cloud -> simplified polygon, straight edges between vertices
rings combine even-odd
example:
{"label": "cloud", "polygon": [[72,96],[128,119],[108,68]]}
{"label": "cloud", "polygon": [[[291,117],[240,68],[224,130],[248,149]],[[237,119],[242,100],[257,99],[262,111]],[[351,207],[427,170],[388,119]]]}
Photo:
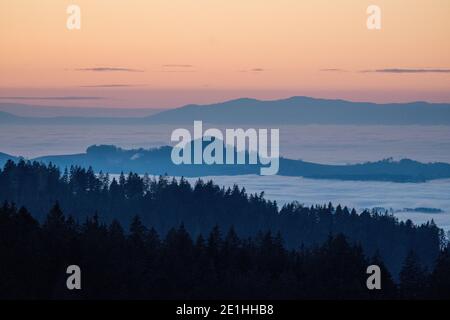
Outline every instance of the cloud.
{"label": "cloud", "polygon": [[42,97],[24,96],[8,96],[4,97],[0,97],[1,100],[95,100],[104,99],[104,97],[90,96],[46,96]]}
{"label": "cloud", "polygon": [[83,85],[79,87],[88,88],[120,88],[131,87],[135,87],[142,86],[142,85],[124,84],[100,84],[96,85]]}
{"label": "cloud", "polygon": [[74,70],[76,71],[80,71],[99,72],[144,72],[144,70],[138,69],[129,68],[119,67],[92,67],[90,68],[78,68]]}
{"label": "cloud", "polygon": [[347,71],[342,69],[336,68],[323,68],[325,69],[320,69],[321,72],[345,72]]}
{"label": "cloud", "polygon": [[245,68],[244,70],[240,70],[237,72],[256,72],[254,73],[259,72],[264,72],[265,70],[265,69],[258,67],[250,69],[247,70]]}
{"label": "cloud", "polygon": [[192,68],[193,66],[194,65],[186,64],[164,64],[163,67],[166,68]]}
{"label": "cloud", "polygon": [[163,68],[162,72],[171,73],[188,73],[195,72],[194,66],[189,64],[166,64],[162,65],[162,69]]}
{"label": "cloud", "polygon": [[162,72],[167,73],[192,73],[197,71],[194,70],[162,70]]}
{"label": "cloud", "polygon": [[399,74],[406,73],[450,73],[450,69],[430,68],[431,69],[425,68],[384,68],[386,69],[365,70],[364,70],[360,72],[367,73],[395,73]]}

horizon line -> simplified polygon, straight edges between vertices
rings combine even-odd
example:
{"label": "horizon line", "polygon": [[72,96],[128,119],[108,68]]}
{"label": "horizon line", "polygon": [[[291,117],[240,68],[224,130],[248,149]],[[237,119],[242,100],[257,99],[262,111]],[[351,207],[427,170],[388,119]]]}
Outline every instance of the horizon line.
{"label": "horizon line", "polygon": [[[22,100],[28,101],[32,100],[43,101],[47,100],[52,101],[60,100],[63,101],[67,100],[67,97],[51,96],[42,97],[34,96],[30,97],[20,96],[15,97],[11,96],[4,97],[0,96],[0,105],[11,104],[36,108],[40,107],[60,109],[72,109],[76,108],[83,109],[103,109],[126,110],[142,110],[146,109],[151,110],[167,110],[180,108],[192,105],[204,106],[227,103],[242,100],[253,100],[259,102],[270,102],[283,101],[298,98],[303,98],[307,99],[346,102],[355,103],[367,103],[379,105],[404,104],[424,103],[429,104],[450,104],[450,101],[446,102],[435,102],[423,100],[413,100],[402,102],[377,102],[365,100],[361,100],[337,98],[326,98],[309,95],[290,95],[282,98],[262,99],[249,96],[244,96],[237,98],[232,98],[219,100],[215,100],[211,102],[203,103],[186,103],[171,107],[163,107],[135,106],[131,107],[121,106],[100,106],[96,105],[88,106],[76,106],[41,104],[36,104],[12,102],[8,102],[7,100],[19,101]],[[71,96],[69,100],[87,100],[86,97],[81,97],[77,99],[76,96]],[[100,97],[95,97],[94,101]]]}

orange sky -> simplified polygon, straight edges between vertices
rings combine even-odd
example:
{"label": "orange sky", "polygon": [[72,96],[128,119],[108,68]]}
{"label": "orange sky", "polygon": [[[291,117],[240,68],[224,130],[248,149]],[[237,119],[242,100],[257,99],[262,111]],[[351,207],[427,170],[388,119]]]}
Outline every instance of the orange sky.
{"label": "orange sky", "polygon": [[[155,107],[169,107],[192,102],[205,103],[243,96],[262,98],[277,98],[295,95],[344,98],[353,100],[392,101],[424,100],[450,102],[450,72],[443,72],[450,69],[450,0],[318,0],[310,1],[288,0],[129,0],[0,0],[0,98],[0,102],[8,101],[57,105]],[[382,30],[368,30],[366,26],[366,10],[369,4],[380,5],[382,12]],[[68,30],[66,8],[71,3],[81,7],[81,30]],[[380,69],[403,69],[411,72],[360,72]],[[95,71],[97,67],[110,68],[105,71]],[[441,72],[422,72],[431,68]],[[62,100],[54,99],[61,96],[71,96]],[[40,97],[40,99],[22,99],[26,97]],[[324,71],[324,69],[340,69],[336,71]],[[111,68],[124,68],[119,71]]]}

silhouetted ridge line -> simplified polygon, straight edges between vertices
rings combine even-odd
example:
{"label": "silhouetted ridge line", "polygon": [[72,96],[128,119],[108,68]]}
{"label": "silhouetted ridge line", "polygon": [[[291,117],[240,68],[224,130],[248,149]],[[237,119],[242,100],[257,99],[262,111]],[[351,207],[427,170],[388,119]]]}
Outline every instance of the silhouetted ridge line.
{"label": "silhouetted ridge line", "polygon": [[286,99],[272,100],[260,100],[249,98],[243,98],[217,103],[202,105],[189,104],[178,108],[163,111],[145,117],[124,117],[120,118],[100,117],[18,117],[0,113],[0,123],[39,124],[85,124],[113,124],[117,125],[124,124],[191,124],[196,120],[200,120],[206,123],[254,125],[271,125],[276,126],[306,124],[365,125],[450,125],[450,103],[433,103],[421,102],[379,104],[367,102],[354,102],[337,99],[322,99],[300,96],[295,96]]}
{"label": "silhouetted ridge line", "polygon": [[[46,163],[52,163],[62,167],[68,167],[72,165],[77,165],[87,168],[91,166],[95,172],[104,171],[102,172],[117,173],[131,171],[141,174],[147,173],[155,175],[185,176],[190,177],[259,174],[262,166],[258,164],[192,165],[187,164],[175,165],[171,158],[172,147],[167,146],[151,149],[135,149],[127,150],[109,145],[89,146],[86,153],[67,155],[45,156],[32,159]],[[278,176],[295,176],[308,178],[321,179],[374,181],[413,182],[423,182],[436,179],[450,178],[450,164],[444,163],[423,163],[408,159],[396,161],[389,159],[373,162],[345,165],[334,165],[320,164],[297,160],[280,158]],[[7,160],[7,156],[2,156],[0,160],[0,165]],[[248,163],[248,153],[246,153],[246,163]],[[203,142],[204,147],[209,143]]]}

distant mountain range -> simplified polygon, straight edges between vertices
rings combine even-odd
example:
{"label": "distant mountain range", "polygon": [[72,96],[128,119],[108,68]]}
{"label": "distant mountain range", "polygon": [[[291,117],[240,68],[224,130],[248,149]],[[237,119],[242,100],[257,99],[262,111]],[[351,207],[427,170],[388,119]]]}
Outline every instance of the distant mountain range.
{"label": "distant mountain range", "polygon": [[[111,173],[129,172],[146,173],[157,175],[183,176],[190,177],[225,175],[259,174],[261,165],[208,165],[204,164],[192,165],[176,165],[172,163],[171,158],[172,147],[168,146],[148,150],[142,149],[125,150],[111,145],[102,145],[100,146],[90,146],[85,153],[69,155],[61,155],[47,156],[31,159],[46,163],[52,163],[62,168],[78,165],[86,168],[90,166],[97,172],[101,171]],[[278,175],[285,176],[299,176],[307,178],[324,179],[404,182],[422,182],[434,179],[450,178],[450,164],[442,163],[422,163],[407,159],[396,161],[390,159],[351,165],[331,165],[319,164],[296,160],[281,158]],[[16,162],[19,158],[0,153],[0,165],[3,165],[9,157]]]}
{"label": "distant mountain range", "polygon": [[450,104],[433,104],[422,102],[391,104],[380,104],[339,100],[318,99],[307,97],[293,97],[288,99],[268,101],[244,98],[216,104],[206,105],[189,105],[176,109],[166,111],[148,117],[149,123],[179,123],[192,122],[197,119],[212,123],[269,124],[375,124],[398,125],[411,124],[450,125]]}
{"label": "distant mountain range", "polygon": [[176,124],[191,123],[195,120],[201,120],[207,123],[228,124],[243,124],[247,125],[258,124],[264,125],[315,124],[342,124],[377,125],[450,125],[450,103],[432,103],[422,102],[379,104],[364,102],[353,102],[341,100],[318,99],[307,97],[297,96],[286,99],[267,101],[245,98],[220,103],[205,105],[188,105],[178,108],[164,111],[146,116],[114,117],[84,116],[30,117],[11,115],[12,110],[0,112],[0,123],[52,124]]}

